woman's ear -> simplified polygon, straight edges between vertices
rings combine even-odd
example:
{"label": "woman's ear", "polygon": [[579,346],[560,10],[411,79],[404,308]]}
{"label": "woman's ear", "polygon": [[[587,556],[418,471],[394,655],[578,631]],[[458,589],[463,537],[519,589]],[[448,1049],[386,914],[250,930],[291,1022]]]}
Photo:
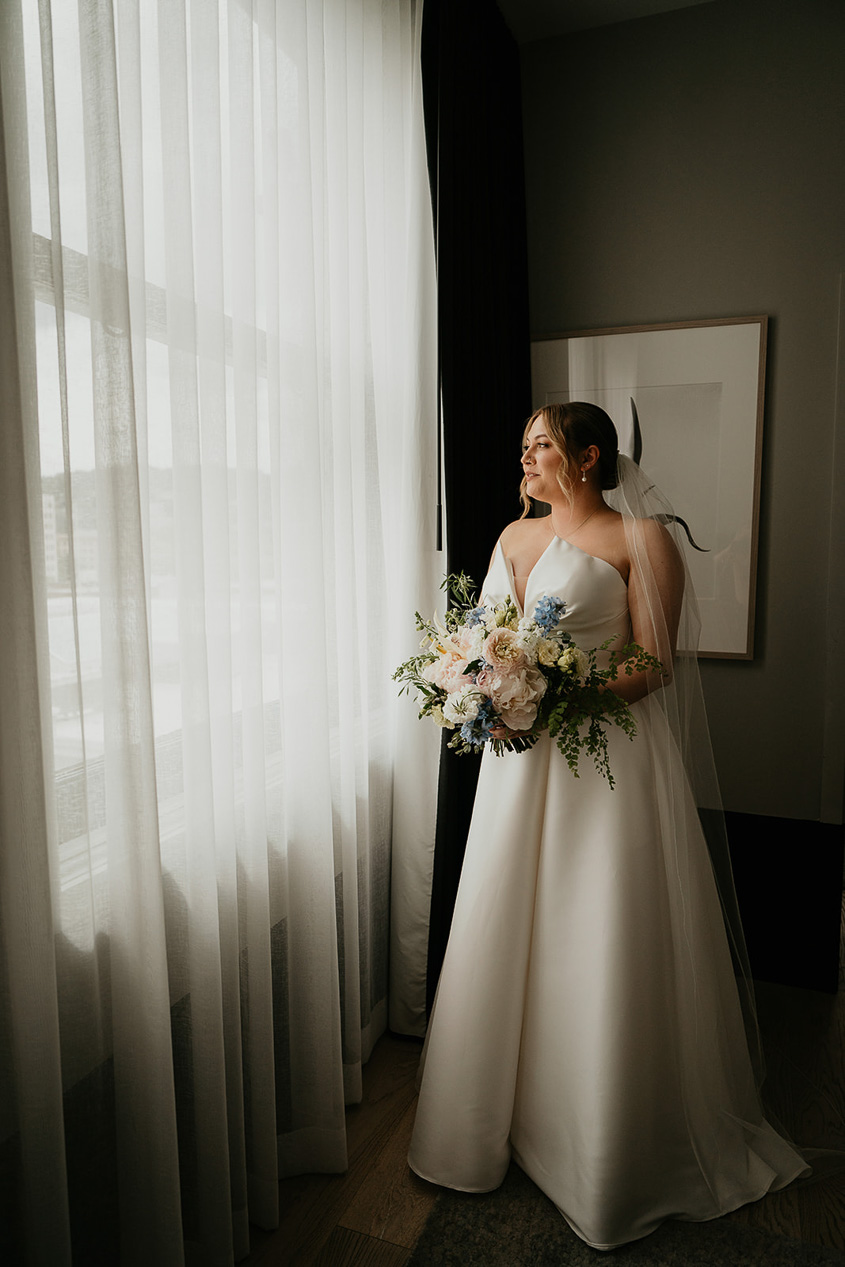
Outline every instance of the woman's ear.
{"label": "woman's ear", "polygon": [[581,469],[590,468],[597,462],[600,456],[600,449],[595,445],[589,445],[582,453],[579,465]]}

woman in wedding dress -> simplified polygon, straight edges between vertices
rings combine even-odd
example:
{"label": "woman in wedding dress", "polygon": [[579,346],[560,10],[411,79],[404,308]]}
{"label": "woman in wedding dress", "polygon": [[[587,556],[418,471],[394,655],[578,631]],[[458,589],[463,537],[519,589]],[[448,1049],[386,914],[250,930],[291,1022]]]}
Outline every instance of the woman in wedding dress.
{"label": "woman in wedding dress", "polygon": [[806,1163],[763,1117],[758,1094],[756,1028],[728,869],[715,841],[705,841],[696,805],[717,808],[696,663],[697,618],[673,514],[632,461],[618,453],[615,428],[606,413],[592,404],[548,405],[528,420],[523,443],[523,496],[549,504],[550,515],[509,524],[496,546],[482,591],[485,604],[511,599],[528,615],[544,595],[560,597],[567,605],[560,624],[583,650],[635,641],[659,658],[663,672],[621,674],[611,687],[631,705],[638,727],[632,742],[616,727],[608,732],[612,789],[584,756],[576,779],[546,732],[528,753],[484,754],[447,953],[424,1048],[422,1080],[409,1164],[418,1175],[436,1184],[474,1193],[501,1185],[512,1157],[549,1197],[581,1238],[603,1250],[644,1236],[666,1219],[711,1220],[784,1185],[806,1170]]}

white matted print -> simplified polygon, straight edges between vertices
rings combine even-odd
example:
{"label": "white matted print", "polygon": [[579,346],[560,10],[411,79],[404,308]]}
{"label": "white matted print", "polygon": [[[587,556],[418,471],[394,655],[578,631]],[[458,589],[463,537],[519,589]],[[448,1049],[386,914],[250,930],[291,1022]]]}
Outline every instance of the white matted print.
{"label": "white matted print", "polygon": [[767,317],[755,317],[693,323],[574,332],[532,342],[532,386],[534,406],[579,399],[600,405],[614,419],[622,451],[635,458],[635,417],[641,437],[640,465],[670,499],[701,550],[686,546],[687,559],[700,601],[702,621],[701,656],[752,659]]}

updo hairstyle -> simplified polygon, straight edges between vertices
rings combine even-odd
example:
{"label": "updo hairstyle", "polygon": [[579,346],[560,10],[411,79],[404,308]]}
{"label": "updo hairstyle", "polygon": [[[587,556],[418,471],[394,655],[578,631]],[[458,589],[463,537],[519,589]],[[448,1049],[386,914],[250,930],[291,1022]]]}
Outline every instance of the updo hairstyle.
{"label": "updo hairstyle", "polygon": [[[542,417],[548,437],[563,459],[558,472],[558,480],[565,495],[571,501],[573,497],[574,477],[579,474],[574,469],[578,454],[593,444],[599,449],[599,456],[596,463],[599,479],[599,487],[603,492],[617,487],[618,438],[614,424],[606,412],[598,406],[587,402],[570,402],[546,405],[535,411],[526,422],[523,435],[523,446],[527,441],[528,433],[535,422]],[[524,508],[522,518],[531,512],[531,502],[524,477],[520,486],[520,498]]]}

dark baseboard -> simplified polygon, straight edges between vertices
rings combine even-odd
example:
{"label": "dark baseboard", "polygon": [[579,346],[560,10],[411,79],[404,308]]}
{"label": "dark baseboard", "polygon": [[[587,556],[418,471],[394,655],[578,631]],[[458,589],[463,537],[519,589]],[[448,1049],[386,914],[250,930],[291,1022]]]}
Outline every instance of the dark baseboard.
{"label": "dark baseboard", "polygon": [[729,812],[725,813],[736,887],[754,978],[758,980],[833,993],[838,990],[845,827],[817,822]]}

